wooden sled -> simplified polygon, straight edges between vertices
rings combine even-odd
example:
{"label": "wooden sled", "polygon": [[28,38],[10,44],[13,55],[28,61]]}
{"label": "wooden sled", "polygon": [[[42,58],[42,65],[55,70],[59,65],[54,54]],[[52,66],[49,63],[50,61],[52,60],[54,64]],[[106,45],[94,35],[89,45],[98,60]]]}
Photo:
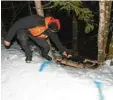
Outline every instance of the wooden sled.
{"label": "wooden sled", "polygon": [[70,60],[64,59],[63,59],[60,57],[56,57],[55,61],[56,59],[56,63],[57,62],[64,65],[73,67],[82,69],[85,68],[90,68],[94,69],[98,67],[98,62],[96,61],[91,60],[87,59],[84,60],[83,63],[78,63]]}

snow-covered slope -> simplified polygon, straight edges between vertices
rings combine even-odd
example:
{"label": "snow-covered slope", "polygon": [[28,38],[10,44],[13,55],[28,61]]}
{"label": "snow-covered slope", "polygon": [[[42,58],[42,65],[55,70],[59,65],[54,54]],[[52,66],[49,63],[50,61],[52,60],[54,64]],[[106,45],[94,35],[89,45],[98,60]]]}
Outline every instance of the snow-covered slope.
{"label": "snow-covered slope", "polygon": [[19,46],[14,44],[15,45],[12,45],[10,49],[5,49],[5,48],[2,44],[1,49],[1,92],[2,100],[113,100],[113,66],[109,66],[109,61],[106,62],[104,66],[100,66],[99,68],[94,70],[84,69],[77,69],[66,66],[62,66],[58,64],[54,63],[50,63],[44,67],[43,71],[39,71],[41,67],[41,66],[46,60],[41,57],[38,52],[34,52],[33,55],[33,62],[29,64],[25,63],[25,57],[23,52],[20,48]]}

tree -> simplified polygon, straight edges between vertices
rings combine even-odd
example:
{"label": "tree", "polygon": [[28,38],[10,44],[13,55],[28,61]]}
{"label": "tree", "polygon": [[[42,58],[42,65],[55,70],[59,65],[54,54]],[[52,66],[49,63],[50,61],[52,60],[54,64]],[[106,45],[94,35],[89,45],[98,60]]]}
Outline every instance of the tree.
{"label": "tree", "polygon": [[110,37],[111,35],[109,44],[108,49],[108,59],[111,59],[111,65],[113,65],[113,17],[111,20],[110,31],[111,31],[110,34],[111,32]]}
{"label": "tree", "polygon": [[98,62],[101,64],[104,62],[107,55],[105,51],[106,51],[107,42],[108,38],[109,31],[110,15],[111,9],[112,1],[101,1],[103,0],[99,1],[99,7],[100,15],[99,19],[100,17],[99,23],[98,38]]}
{"label": "tree", "polygon": [[[106,48],[108,37],[109,30],[110,16],[112,1],[105,1],[101,0],[99,3],[100,16],[99,19],[100,19],[99,22],[98,39],[98,61],[100,64],[104,61],[105,61],[107,53],[106,55]],[[81,1],[57,1],[55,2],[54,0],[54,7],[58,7],[62,10],[73,11],[75,12],[79,20],[84,20],[86,22],[86,26],[85,31],[87,33],[91,31],[92,29],[93,31],[94,26],[92,25],[94,21],[93,19],[93,15],[91,11],[87,8],[84,8]]]}
{"label": "tree", "polygon": [[72,22],[72,32],[73,36],[72,41],[72,47],[74,51],[74,53],[75,51],[77,56],[78,54],[78,25],[76,15],[75,13],[72,13],[72,19],[73,17]]}
{"label": "tree", "polygon": [[36,9],[37,14],[43,16],[44,16],[44,12],[42,8],[41,0],[37,0],[39,1],[34,0]]}
{"label": "tree", "polygon": [[69,12],[73,11],[74,12],[75,12],[78,19],[81,20],[85,21],[86,22],[86,26],[85,31],[87,33],[93,30],[94,29],[93,22],[94,22],[93,17],[92,11],[91,11],[87,8],[84,7],[81,1],[53,1],[53,3],[54,3],[52,7],[59,7],[60,10],[65,10]]}

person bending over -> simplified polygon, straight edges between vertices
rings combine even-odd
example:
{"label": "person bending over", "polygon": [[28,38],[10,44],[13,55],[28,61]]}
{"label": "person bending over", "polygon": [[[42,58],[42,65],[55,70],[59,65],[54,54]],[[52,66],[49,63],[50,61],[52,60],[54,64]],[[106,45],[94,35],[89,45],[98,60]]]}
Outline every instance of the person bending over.
{"label": "person bending over", "polygon": [[21,46],[25,53],[26,59],[24,60],[28,63],[32,61],[32,52],[29,45],[29,38],[35,42],[35,43],[41,47],[41,56],[45,58],[46,59],[51,61],[52,59],[48,54],[48,53],[50,49],[50,47],[47,41],[47,37],[48,39],[49,37],[56,46],[63,56],[67,57],[68,55],[65,48],[64,48],[59,39],[57,35],[57,33],[60,29],[60,24],[59,20],[54,18],[50,16],[48,17],[44,17],[37,15],[30,15],[32,16],[27,16],[23,18],[22,18],[14,23],[11,28],[10,28],[8,33],[4,40],[4,45],[6,46],[10,46],[11,42],[11,40],[15,37],[13,36],[17,35],[17,39],[19,40]]}

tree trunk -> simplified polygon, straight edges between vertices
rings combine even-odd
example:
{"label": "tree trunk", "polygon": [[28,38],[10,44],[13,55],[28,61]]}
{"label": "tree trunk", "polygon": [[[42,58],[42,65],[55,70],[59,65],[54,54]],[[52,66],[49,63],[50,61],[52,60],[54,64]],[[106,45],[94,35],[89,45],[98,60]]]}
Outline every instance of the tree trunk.
{"label": "tree trunk", "polygon": [[99,27],[98,34],[98,61],[101,65],[105,60],[106,56],[106,51],[105,53],[107,41],[108,38],[109,28],[110,14],[112,2],[110,1],[101,1],[103,0],[99,1],[99,5],[100,9],[99,7],[100,13]]}
{"label": "tree trunk", "polygon": [[109,50],[108,55],[108,59],[111,59],[111,65],[113,65],[113,33],[112,31],[111,43],[109,45]]}
{"label": "tree trunk", "polygon": [[[36,8],[37,14],[41,16],[44,16],[44,12],[42,8],[41,0],[38,1],[34,0]],[[50,50],[48,54],[49,55],[51,56],[53,61],[55,61],[55,58],[51,48],[52,48],[51,45],[51,43],[49,39],[47,39],[47,41],[50,47]]]}
{"label": "tree trunk", "polygon": [[37,0],[39,1],[34,0],[36,9],[37,14],[41,16],[44,16],[44,12],[42,8],[41,0]]}
{"label": "tree trunk", "polygon": [[76,17],[76,16],[73,12],[72,16],[73,16],[72,26],[72,30],[73,38],[72,47],[74,51],[74,53],[75,51],[78,56],[78,25]]}
{"label": "tree trunk", "polygon": [[111,50],[111,52],[109,52],[109,56],[110,56],[111,60],[111,66],[113,66],[113,31],[112,34],[112,39],[109,47],[109,51]]}

